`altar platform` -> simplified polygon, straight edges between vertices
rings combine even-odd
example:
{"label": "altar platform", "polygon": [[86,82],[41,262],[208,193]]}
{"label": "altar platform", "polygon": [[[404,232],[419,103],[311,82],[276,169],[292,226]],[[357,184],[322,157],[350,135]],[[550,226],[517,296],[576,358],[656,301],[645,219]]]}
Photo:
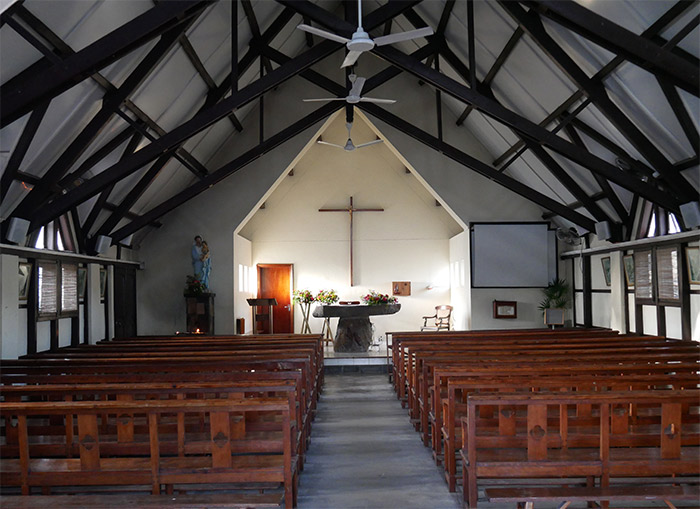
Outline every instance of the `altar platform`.
{"label": "altar platform", "polygon": [[370,350],[366,352],[334,352],[332,346],[324,348],[324,365],[327,373],[350,372],[387,373],[389,371],[386,344],[382,343],[379,347],[370,347]]}

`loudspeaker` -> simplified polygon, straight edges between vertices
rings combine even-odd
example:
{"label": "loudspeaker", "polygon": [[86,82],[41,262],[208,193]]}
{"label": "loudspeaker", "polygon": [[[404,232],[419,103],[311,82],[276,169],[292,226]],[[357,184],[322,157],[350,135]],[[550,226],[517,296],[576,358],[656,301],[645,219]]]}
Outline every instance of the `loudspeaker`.
{"label": "loudspeaker", "polygon": [[607,240],[612,237],[610,223],[607,221],[596,222],[595,227],[596,235],[599,240]]}
{"label": "loudspeaker", "polygon": [[96,240],[95,247],[95,252],[102,254],[108,251],[112,241],[111,237],[102,235],[99,235]]}
{"label": "loudspeaker", "polygon": [[692,228],[700,226],[700,202],[690,202],[681,205],[680,209],[686,228]]}
{"label": "loudspeaker", "polygon": [[27,235],[30,224],[28,220],[22,218],[14,217],[10,219],[6,237],[6,241],[18,244],[23,242]]}

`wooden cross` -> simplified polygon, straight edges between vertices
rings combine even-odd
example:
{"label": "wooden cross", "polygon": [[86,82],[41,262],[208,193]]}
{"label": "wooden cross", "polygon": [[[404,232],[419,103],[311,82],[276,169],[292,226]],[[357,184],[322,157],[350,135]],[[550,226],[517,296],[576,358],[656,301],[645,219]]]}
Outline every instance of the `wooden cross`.
{"label": "wooden cross", "polygon": [[345,212],[349,213],[350,223],[350,285],[354,286],[353,257],[353,212],[363,212],[367,211],[372,212],[383,212],[384,208],[366,208],[362,209],[353,207],[353,198],[351,195],[350,200],[350,204],[349,208],[327,209],[319,209],[319,212]]}

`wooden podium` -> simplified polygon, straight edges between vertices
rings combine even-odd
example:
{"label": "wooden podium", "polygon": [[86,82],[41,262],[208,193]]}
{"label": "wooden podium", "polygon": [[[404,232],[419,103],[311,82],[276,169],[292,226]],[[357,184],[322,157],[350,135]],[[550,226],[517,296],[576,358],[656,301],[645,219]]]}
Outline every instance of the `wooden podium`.
{"label": "wooden podium", "polygon": [[253,299],[246,299],[252,309],[253,321],[253,334],[274,334],[273,311],[272,307],[277,305],[276,299],[272,298],[257,298]]}
{"label": "wooden podium", "polygon": [[214,325],[214,293],[203,293],[195,296],[191,295],[185,296],[186,303],[187,327],[187,333],[193,333],[211,335],[215,334]]}

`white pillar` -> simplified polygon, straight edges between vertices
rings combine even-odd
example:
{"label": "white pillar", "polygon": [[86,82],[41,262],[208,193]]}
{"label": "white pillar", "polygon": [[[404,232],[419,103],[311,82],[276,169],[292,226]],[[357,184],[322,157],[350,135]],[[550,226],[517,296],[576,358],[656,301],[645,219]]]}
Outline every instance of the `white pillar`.
{"label": "white pillar", "polygon": [[4,254],[0,256],[0,358],[9,359],[16,359],[20,355],[18,342],[20,337],[19,330],[19,287],[18,266],[19,260],[18,256]]}
{"label": "white pillar", "polygon": [[89,344],[95,344],[98,339],[104,338],[104,316],[102,312],[100,300],[100,264],[89,263],[87,266],[87,293],[85,301],[85,311],[87,314],[87,322],[89,334]]}
{"label": "white pillar", "polygon": [[627,286],[622,263],[622,253],[618,251],[609,252],[611,269],[611,293],[610,306],[611,304],[610,326],[613,330],[617,330],[623,333],[627,332],[625,317],[625,299],[627,298],[626,291]]}

